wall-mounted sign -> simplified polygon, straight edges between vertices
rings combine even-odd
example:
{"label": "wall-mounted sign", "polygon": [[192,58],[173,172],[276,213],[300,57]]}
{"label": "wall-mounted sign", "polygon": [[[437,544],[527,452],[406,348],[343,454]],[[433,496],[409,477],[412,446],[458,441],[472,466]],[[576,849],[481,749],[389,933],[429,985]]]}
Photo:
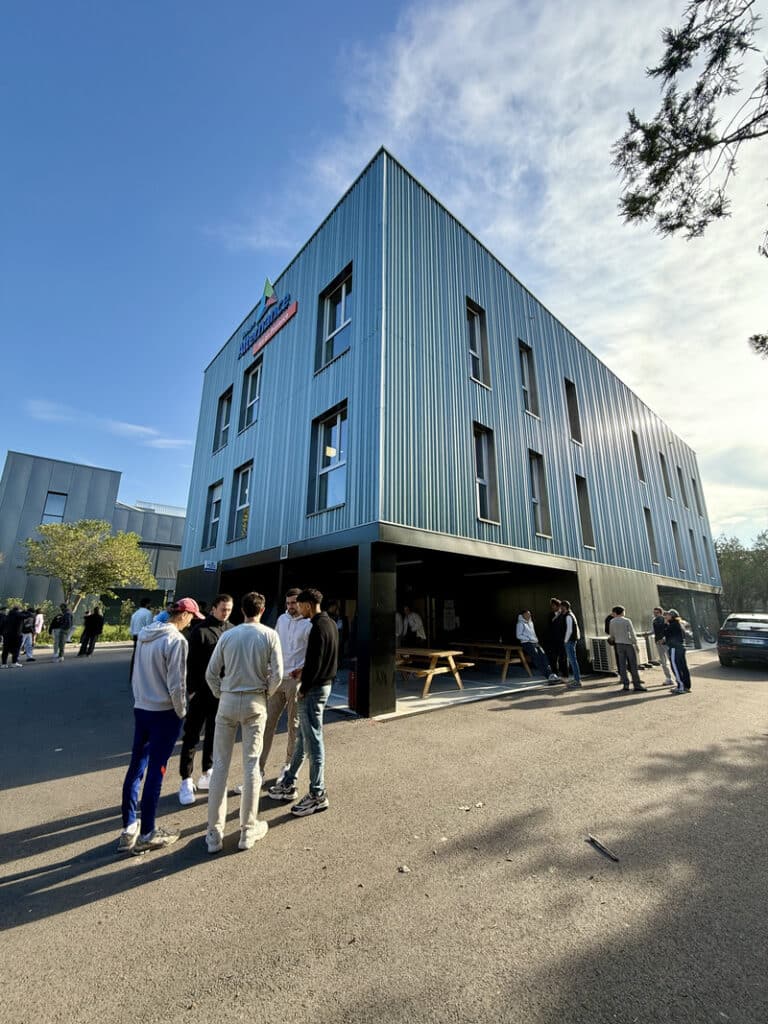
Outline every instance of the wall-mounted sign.
{"label": "wall-mounted sign", "polygon": [[217,561],[204,561],[203,568],[205,572],[210,572],[212,573],[217,571],[218,565]]}
{"label": "wall-mounted sign", "polygon": [[264,292],[261,300],[255,311],[255,320],[252,325],[243,336],[239,349],[239,359],[251,348],[254,356],[268,343],[297,312],[298,308],[298,301],[291,301],[290,293],[279,300],[271,283],[268,278],[265,283]]}

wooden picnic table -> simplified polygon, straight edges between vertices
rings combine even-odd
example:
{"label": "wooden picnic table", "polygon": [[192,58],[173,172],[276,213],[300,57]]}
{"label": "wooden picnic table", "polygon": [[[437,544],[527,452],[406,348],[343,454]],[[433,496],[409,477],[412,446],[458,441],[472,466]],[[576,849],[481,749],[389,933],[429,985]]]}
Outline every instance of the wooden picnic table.
{"label": "wooden picnic table", "polygon": [[516,643],[494,643],[483,641],[459,641],[463,649],[467,652],[468,656],[473,658],[477,661],[493,662],[502,666],[501,681],[506,681],[509,665],[514,662],[520,662],[530,677],[532,677],[532,672],[522,646]]}
{"label": "wooden picnic table", "polygon": [[422,698],[428,695],[433,678],[437,675],[451,673],[460,691],[464,688],[460,673],[460,669],[471,667],[473,663],[454,660],[463,655],[464,651],[452,649],[410,648],[399,647],[396,653],[396,668],[401,674],[424,679]]}

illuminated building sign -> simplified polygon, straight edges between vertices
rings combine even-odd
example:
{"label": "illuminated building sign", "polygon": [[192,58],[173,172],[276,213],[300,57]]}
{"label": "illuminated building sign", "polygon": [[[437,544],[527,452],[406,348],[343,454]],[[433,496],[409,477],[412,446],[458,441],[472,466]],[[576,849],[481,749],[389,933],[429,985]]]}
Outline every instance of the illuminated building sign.
{"label": "illuminated building sign", "polygon": [[286,295],[279,301],[268,278],[265,283],[264,292],[261,300],[255,311],[255,322],[243,337],[239,350],[238,358],[242,357],[251,347],[254,356],[268,343],[297,312],[298,308],[298,301],[291,302],[291,295]]}

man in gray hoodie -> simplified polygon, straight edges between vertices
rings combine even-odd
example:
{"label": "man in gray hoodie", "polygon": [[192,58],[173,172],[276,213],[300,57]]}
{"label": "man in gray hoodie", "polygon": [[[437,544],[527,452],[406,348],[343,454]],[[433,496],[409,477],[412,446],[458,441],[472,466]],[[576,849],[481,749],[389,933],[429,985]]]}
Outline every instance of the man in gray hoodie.
{"label": "man in gray hoodie", "polygon": [[[135,728],[131,759],[124,781],[122,793],[122,812],[123,828],[117,849],[137,854],[168,846],[177,841],[180,834],[156,826],[155,821],[158,802],[167,764],[179,735],[187,707],[186,682],[187,641],[181,631],[189,625],[193,618],[204,619],[194,599],[184,598],[174,603],[168,622],[151,622],[139,631],[132,679]],[[144,782],[140,806],[141,828],[137,819],[138,799],[142,778]]]}

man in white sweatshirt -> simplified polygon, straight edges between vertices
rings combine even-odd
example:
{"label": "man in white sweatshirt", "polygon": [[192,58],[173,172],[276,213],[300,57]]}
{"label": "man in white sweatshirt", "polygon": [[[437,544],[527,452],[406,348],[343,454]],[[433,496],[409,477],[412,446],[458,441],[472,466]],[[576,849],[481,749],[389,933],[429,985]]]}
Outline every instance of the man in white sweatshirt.
{"label": "man in white sweatshirt", "polygon": [[[177,841],[180,834],[155,825],[158,802],[167,764],[179,735],[187,708],[186,681],[187,640],[181,633],[194,618],[203,619],[196,602],[190,598],[184,598],[174,603],[169,621],[164,623],[152,622],[141,629],[137,639],[136,656],[132,675],[135,727],[131,759],[124,781],[122,795],[122,811],[123,829],[119,839],[118,850],[138,854],[168,846]],[[140,807],[141,827],[137,818],[138,796],[143,777],[144,781]]]}
{"label": "man in white sweatshirt", "polygon": [[265,605],[264,595],[252,591],[242,598],[243,623],[222,634],[215,647],[206,671],[206,682],[219,703],[215,724],[212,773],[209,786],[207,848],[210,854],[222,851],[227,809],[227,779],[238,726],[242,736],[243,782],[240,809],[240,850],[248,850],[267,833],[267,822],[256,819],[261,779],[259,761],[267,715],[267,701],[280,684],[283,674],[283,662],[280,641],[276,632],[260,623]]}
{"label": "man in white sweatshirt", "polygon": [[547,678],[548,682],[553,684],[561,681],[560,677],[552,671],[551,665],[539,643],[532,619],[531,611],[526,609],[518,617],[516,629],[516,637],[523,648],[523,652],[528,660],[533,662],[538,671]]}

